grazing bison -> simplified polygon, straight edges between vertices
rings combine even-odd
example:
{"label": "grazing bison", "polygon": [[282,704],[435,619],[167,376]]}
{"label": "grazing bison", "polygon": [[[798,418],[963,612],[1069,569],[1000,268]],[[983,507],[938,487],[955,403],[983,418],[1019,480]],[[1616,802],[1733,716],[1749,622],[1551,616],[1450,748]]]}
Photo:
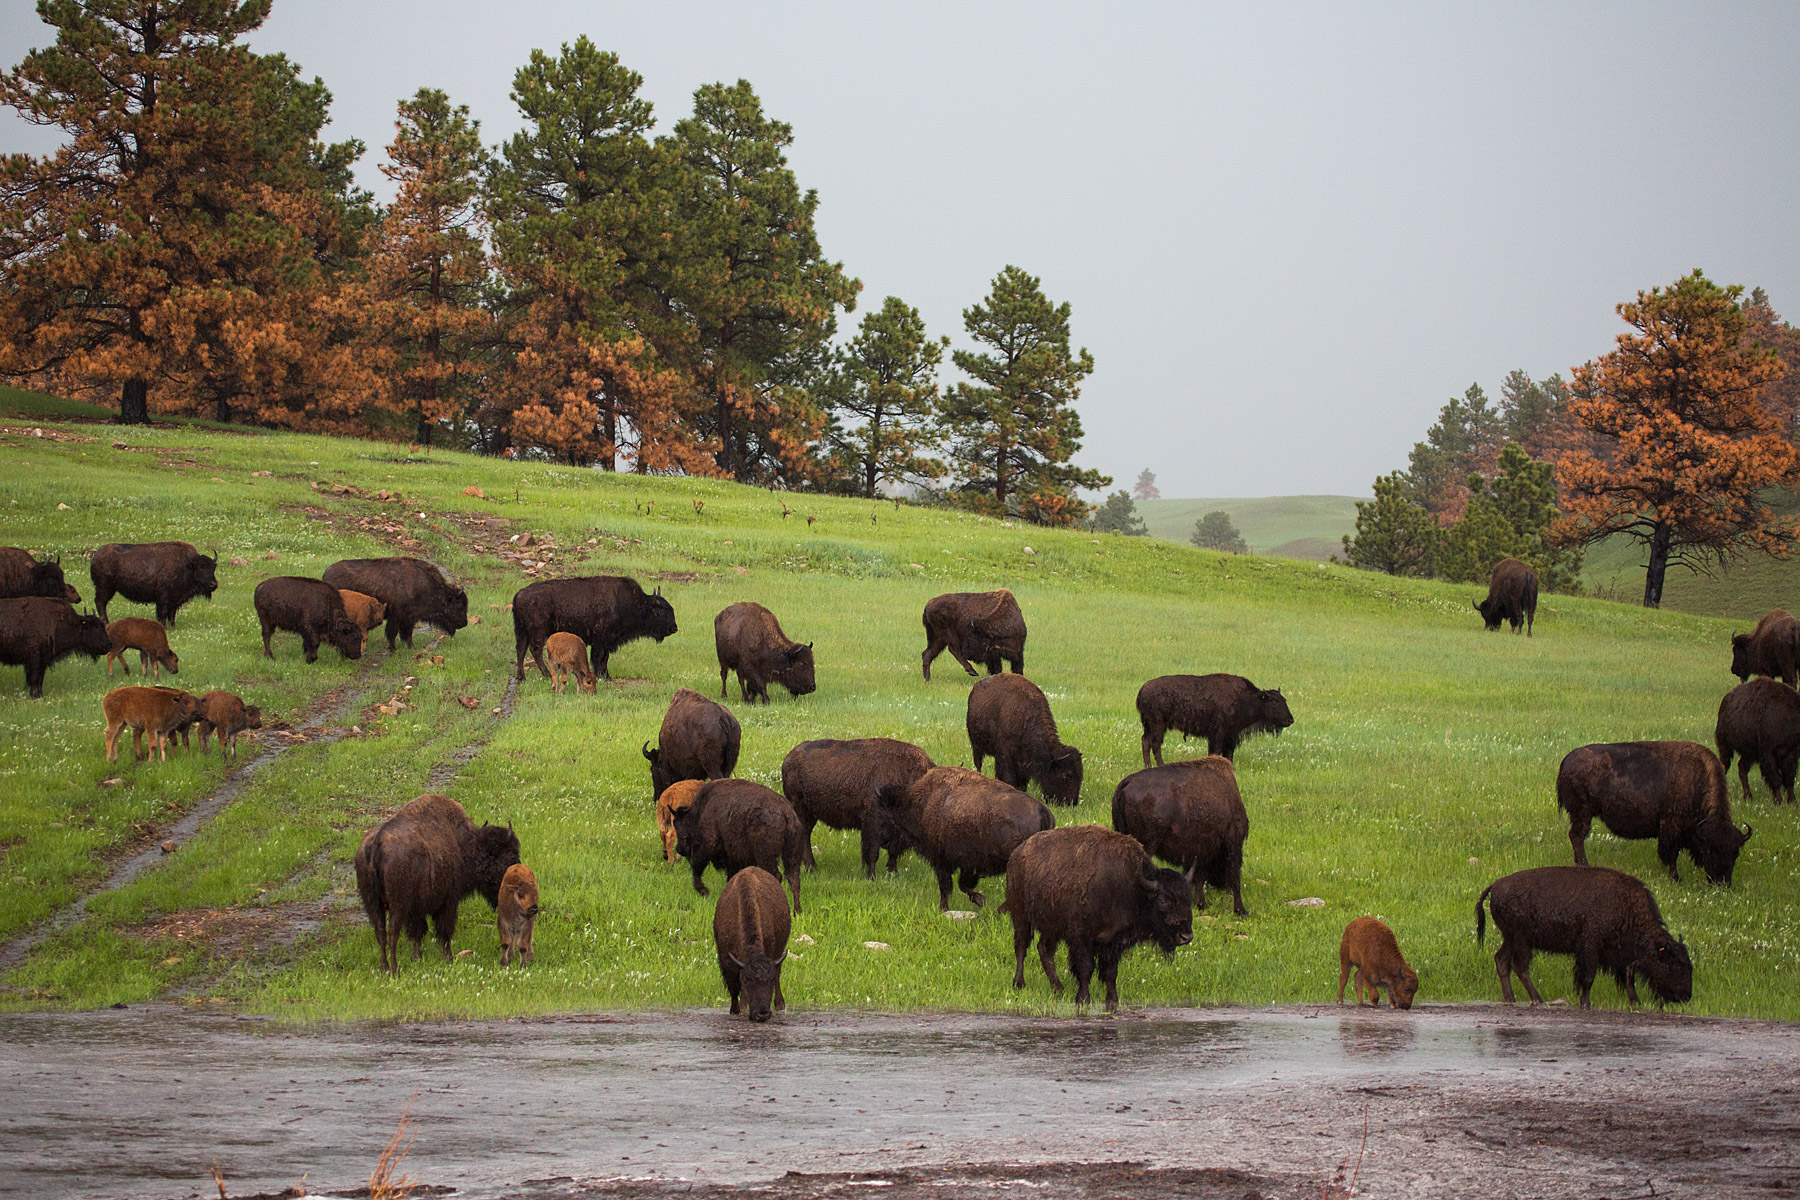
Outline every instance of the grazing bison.
{"label": "grazing bison", "polygon": [[777,682],[797,698],[816,690],[812,643],[798,644],[787,638],[773,612],[754,602],[737,602],[724,609],[715,618],[715,642],[721,680],[721,699],[725,699],[728,673],[734,669],[738,674],[742,699],[748,703],[758,696],[768,705],[768,684]]}
{"label": "grazing bison", "polygon": [[672,606],[659,592],[646,593],[634,579],[615,576],[592,576],[534,582],[516,593],[512,602],[516,649],[515,674],[521,680],[528,651],[545,677],[549,677],[541,649],[551,633],[568,631],[589,644],[592,670],[600,678],[610,678],[608,667],[610,655],[628,642],[649,636],[659,643],[679,631]]}
{"label": "grazing bison", "polygon": [[1020,675],[994,675],[977,682],[968,696],[966,724],[975,770],[980,770],[987,755],[995,759],[995,778],[1023,790],[1028,781],[1037,783],[1045,800],[1066,804],[1077,804],[1083,777],[1082,752],[1061,742],[1047,699],[1037,685]]}
{"label": "grazing bison", "polygon": [[676,849],[677,837],[675,819],[678,812],[690,806],[707,780],[681,780],[669,785],[656,800],[656,821],[665,861],[672,864],[677,856]]}
{"label": "grazing bison", "polygon": [[1784,610],[1776,609],[1765,615],[1750,634],[1736,634],[1731,637],[1732,655],[1731,673],[1745,682],[1753,675],[1778,678],[1790,687],[1796,686],[1797,665],[1800,661],[1800,622]]}
{"label": "grazing bison", "polygon": [[1346,983],[1354,967],[1356,972],[1355,987],[1358,1005],[1367,1004],[1379,1008],[1381,990],[1387,990],[1391,1008],[1409,1010],[1419,985],[1419,977],[1404,959],[1392,930],[1384,923],[1374,917],[1358,917],[1346,926],[1340,945],[1340,977],[1337,1003],[1343,1003]]}
{"label": "grazing bison", "polygon": [[1673,881],[1678,879],[1676,859],[1683,848],[1713,882],[1729,884],[1741,848],[1752,832],[1748,826],[1741,832],[1732,824],[1726,774],[1720,760],[1706,747],[1686,740],[1587,745],[1569,753],[1560,764],[1556,785],[1558,806],[1569,815],[1575,864],[1587,865],[1585,841],[1597,816],[1616,837],[1632,839],[1657,838],[1659,855]]}
{"label": "grazing bison", "polygon": [[374,598],[363,593],[349,589],[338,589],[347,615],[365,634],[383,623],[386,613],[386,605]]}
{"label": "grazing bison", "polygon": [[910,847],[877,800],[882,788],[907,788],[935,765],[920,747],[887,737],[845,740],[820,739],[801,743],[788,753],[782,764],[782,789],[801,821],[805,840],[805,866],[815,867],[811,836],[817,822],[837,830],[858,830],[861,834],[861,856],[866,876],[872,880],[882,849],[888,851],[888,872],[896,871],[897,859]]}
{"label": "grazing bison", "polygon": [[178,674],[179,660],[169,645],[164,627],[155,621],[143,618],[122,618],[107,625],[106,630],[110,644],[106,657],[107,676],[112,677],[115,659],[123,662],[126,676],[130,674],[129,662],[123,658],[127,650],[137,650],[140,655],[140,674],[157,672],[153,677],[159,678],[159,669],[169,669],[172,675]]}
{"label": "grazing bison", "polygon": [[411,801],[366,834],[354,858],[358,891],[378,941],[382,969],[398,974],[398,945],[402,930],[412,942],[415,960],[421,956],[427,921],[430,917],[444,957],[448,961],[461,901],[476,892],[497,910],[500,888],[508,869],[520,861],[520,843],[510,826],[474,825],[461,805],[443,794],[424,794]]}
{"label": "grazing bison", "polygon": [[42,698],[44,676],[51,665],[72,653],[84,653],[96,661],[112,648],[102,618],[79,612],[63,600],[40,597],[22,597],[0,600],[0,665],[24,667],[30,698]]}
{"label": "grazing bison", "polygon": [[[135,757],[141,760],[161,752],[161,760],[166,762],[169,735],[179,727],[191,721],[198,711],[198,702],[190,693],[170,688],[135,686],[122,686],[107,693],[103,699],[103,710],[107,724],[105,739],[107,761],[116,761],[118,739],[124,727],[132,728]],[[149,756],[144,751],[144,741],[148,734]]]}
{"label": "grazing bison", "polygon": [[785,879],[793,898],[793,911],[800,914],[799,879],[803,842],[799,821],[785,798],[765,786],[748,780],[723,779],[706,782],[689,805],[674,814],[677,836],[677,852],[689,861],[695,890],[703,896],[709,894],[702,877],[708,865],[718,868],[729,878],[745,867],[756,866]]}
{"label": "grazing bison", "polygon": [[1715,742],[1724,770],[1729,770],[1734,756],[1739,758],[1738,772],[1745,801],[1750,799],[1748,776],[1753,759],[1777,804],[1785,791],[1786,802],[1794,803],[1797,765],[1800,765],[1800,694],[1783,684],[1769,679],[1753,679],[1730,690],[1721,702],[1715,727]]}
{"label": "grazing bison", "polygon": [[18,547],[0,547],[0,598],[35,596],[63,600],[71,604],[80,604],[80,594],[67,584],[59,561],[38,561],[28,551]]}
{"label": "grazing bison", "polygon": [[210,736],[217,733],[222,759],[229,744],[232,759],[236,757],[236,742],[241,735],[249,731],[262,728],[260,707],[246,704],[235,694],[221,690],[211,690],[198,697],[197,720],[201,751],[206,753]]}
{"label": "grazing bison", "polygon": [[1248,816],[1238,788],[1232,763],[1219,755],[1202,759],[1147,768],[1125,777],[1115,789],[1112,804],[1112,828],[1137,839],[1151,855],[1180,869],[1193,886],[1197,908],[1205,909],[1205,885],[1231,889],[1236,916],[1248,915],[1242,896],[1243,845],[1249,830]]}
{"label": "grazing bison", "polygon": [[757,866],[746,867],[731,877],[722,893],[714,914],[713,931],[721,975],[731,1000],[730,1014],[740,1013],[740,995],[745,1016],[753,1022],[768,1021],[772,1009],[786,1009],[779,976],[792,926],[787,901],[775,876]]}
{"label": "grazing bison", "polygon": [[678,780],[713,780],[726,778],[735,770],[741,742],[741,728],[735,717],[723,706],[686,687],[675,691],[659,730],[658,747],[653,750],[646,741],[641,753],[651,764],[654,798],[660,798],[667,787]]}
{"label": "grazing bison", "polygon": [[1165,675],[1146,682],[1137,693],[1136,704],[1143,730],[1141,745],[1144,766],[1163,765],[1162,747],[1167,731],[1174,730],[1187,737],[1205,737],[1209,754],[1231,759],[1243,738],[1256,733],[1277,733],[1293,724],[1293,717],[1279,689],[1259,689],[1245,677],[1227,674]]}
{"label": "grazing bison", "polygon": [[1686,947],[1667,931],[1653,896],[1641,881],[1621,871],[1591,866],[1552,866],[1523,870],[1497,880],[1479,896],[1475,909],[1478,943],[1486,932],[1483,904],[1490,896],[1493,919],[1503,938],[1494,958],[1504,1000],[1514,1002],[1509,974],[1516,973],[1534,1004],[1543,1002],[1527,971],[1536,951],[1574,955],[1574,977],[1583,1009],[1589,1008],[1589,993],[1599,968],[1611,971],[1633,1005],[1639,1002],[1633,978],[1643,978],[1661,1003],[1686,1002],[1692,995],[1692,965]]}
{"label": "grazing bison", "polygon": [[1503,621],[1509,622],[1516,635],[1523,625],[1526,637],[1530,637],[1537,602],[1538,578],[1534,568],[1519,559],[1509,557],[1499,561],[1491,570],[1488,596],[1484,601],[1473,602],[1473,607],[1483,616],[1486,631],[1498,630]]}
{"label": "grazing bison", "polygon": [[364,632],[346,613],[339,589],[324,581],[304,577],[278,576],[263,581],[254,589],[253,602],[260,622],[265,658],[274,658],[269,641],[277,629],[294,632],[302,637],[304,658],[307,663],[317,662],[319,644],[324,641],[336,648],[344,658],[353,660],[362,657],[365,640]]}
{"label": "grazing bison", "polygon": [[534,956],[532,943],[534,924],[540,910],[537,880],[531,869],[520,862],[507,868],[501,882],[496,908],[498,933],[502,949],[501,964],[508,967],[516,955],[521,966],[530,965]]}
{"label": "grazing bison", "polygon": [[592,694],[597,691],[597,677],[590,668],[586,644],[574,634],[559,632],[551,635],[546,639],[544,648],[551,669],[553,689],[558,695],[564,690],[566,677],[573,676],[580,692]]}
{"label": "grazing bison", "polygon": [[413,556],[341,560],[326,570],[321,578],[335,589],[356,591],[372,597],[385,606],[385,632],[390,651],[395,650],[397,639],[403,639],[411,649],[416,626],[423,624],[434,625],[450,637],[468,624],[466,591],[450,582],[437,567]]}
{"label": "grazing bison", "polygon": [[944,594],[929,600],[922,614],[928,642],[922,656],[924,680],[929,681],[932,661],[947,648],[969,675],[977,675],[974,662],[984,663],[990,675],[1000,674],[1002,659],[1010,663],[1012,672],[1022,674],[1027,630],[1021,610],[1011,592],[1004,589],[989,592]]}
{"label": "grazing bison", "polygon": [[1040,961],[1054,993],[1064,990],[1054,965],[1057,943],[1067,942],[1069,967],[1077,982],[1076,1004],[1088,1004],[1090,982],[1096,963],[1106,991],[1105,1006],[1110,1013],[1118,1007],[1117,973],[1122,954],[1141,941],[1154,940],[1165,954],[1192,941],[1192,888],[1178,872],[1156,867],[1135,839],[1095,826],[1078,826],[1035,833],[1014,851],[1006,868],[1007,897],[1002,909],[1011,915],[1015,956],[1014,988],[1024,987],[1024,959],[1036,933]]}
{"label": "grazing bison", "polygon": [[1055,827],[1055,819],[1047,807],[1014,787],[963,767],[934,767],[904,790],[893,784],[881,790],[879,800],[890,819],[933,868],[940,888],[940,910],[947,910],[953,877],[978,909],[985,903],[985,896],[977,890],[982,876],[1003,875],[1012,852],[1031,835]]}
{"label": "grazing bison", "polygon": [[156,621],[173,628],[177,611],[196,596],[211,598],[217,588],[217,555],[204,556],[187,542],[171,541],[143,544],[111,544],[100,547],[90,559],[90,573],[96,590],[95,603],[102,621],[107,620],[107,605],[115,594],[135,602],[154,604]]}

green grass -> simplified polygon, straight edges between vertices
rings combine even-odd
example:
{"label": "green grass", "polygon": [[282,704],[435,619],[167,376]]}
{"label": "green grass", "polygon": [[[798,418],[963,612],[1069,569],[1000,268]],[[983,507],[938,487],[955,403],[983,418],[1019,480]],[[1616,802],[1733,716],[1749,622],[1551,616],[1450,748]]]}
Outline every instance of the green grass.
{"label": "green grass", "polygon": [[[640,478],[347,441],[179,425],[68,443],[0,435],[0,541],[61,553],[85,593],[79,553],[108,540],[180,536],[252,564],[223,570],[219,595],[185,608],[173,636],[185,687],[226,686],[291,718],[325,690],[361,680],[382,701],[415,679],[406,712],[370,715],[362,736],[286,753],[181,851],[92,905],[90,918],[42,945],[0,984],[0,1007],[85,1007],[199,992],[291,1018],[493,1016],[589,1009],[719,1005],[723,996],[710,944],[711,901],[693,893],[685,866],[661,863],[642,745],[677,685],[717,694],[710,618],[732,600],[761,600],[817,651],[820,691],[753,709],[731,702],[745,729],[740,775],[775,785],[786,750],[807,737],[897,736],[920,743],[941,763],[968,763],[963,721],[968,682],[946,657],[929,685],[919,677],[920,607],[938,591],[1009,586],[1031,622],[1027,667],[1088,764],[1081,805],[1056,811],[1059,823],[1108,822],[1112,785],[1139,765],[1136,687],[1162,672],[1232,671],[1285,691],[1298,721],[1284,736],[1247,742],[1237,764],[1253,827],[1246,851],[1248,919],[1215,892],[1191,946],[1166,959],[1145,948],[1127,956],[1120,985],[1127,1005],[1321,1001],[1334,996],[1338,934],[1358,914],[1388,919],[1421,977],[1423,1002],[1495,999],[1491,951],[1473,941],[1473,897],[1501,873],[1570,859],[1552,788],[1561,755],[1586,741],[1710,737],[1733,623],[1588,599],[1545,597],[1533,640],[1483,633],[1468,604],[1478,590],[1287,561],[1211,554],[1153,539],[1092,538],[932,510],[832,498],[788,497],[792,518],[768,492],[701,480]],[[329,923],[294,954],[248,953],[225,973],[204,947],[158,932],[184,913],[262,914],[353,891],[347,864],[365,828],[421,790],[436,763],[488,737],[448,790],[479,820],[511,820],[543,890],[535,967],[503,972],[491,912],[477,899],[465,906],[456,962],[407,960],[397,981],[378,973],[372,936],[359,919]],[[183,812],[221,778],[217,759],[108,764],[101,759],[102,671],[80,659],[52,669],[44,701],[27,701],[18,669],[0,669],[0,932],[18,933],[93,885],[141,823]],[[989,881],[990,907],[970,922],[939,916],[930,872],[910,854],[896,879],[862,880],[853,835],[819,830],[819,872],[807,876],[785,988],[793,1006],[1065,1012],[1032,964],[1015,994],[1002,881]],[[1800,875],[1796,815],[1759,795],[1737,813],[1758,826],[1730,890],[1711,887],[1683,860],[1683,882],[1663,878],[1650,843],[1594,839],[1591,859],[1644,877],[1698,965],[1694,1012],[1800,1019],[1800,931],[1790,917]],[[309,668],[288,636],[263,660],[248,593],[265,573],[315,573],[342,555],[385,552],[402,535],[469,585],[476,625],[441,645],[442,666],[379,650],[361,666],[327,651]],[[493,718],[513,654],[505,603],[528,576],[473,545],[463,515],[503,518],[506,533],[553,534],[559,573],[626,573],[663,586],[682,628],[663,644],[636,642],[613,657],[614,682],[596,696],[556,695],[532,673],[507,720]],[[1547,995],[1570,995],[1568,959],[1551,960],[1537,974]],[[395,503],[314,489],[315,482],[399,491]],[[1623,1003],[1606,981],[1595,1002]]]}
{"label": "green grass", "polygon": [[1325,495],[1214,499],[1169,499],[1138,502],[1137,507],[1152,537],[1187,544],[1196,522],[1208,512],[1226,511],[1253,553],[1324,562],[1332,553],[1341,553],[1341,535],[1355,533],[1355,497]]}
{"label": "green grass", "polygon": [[113,410],[90,403],[7,386],[0,386],[0,418],[36,418],[46,420],[88,419],[106,420],[114,416]]}

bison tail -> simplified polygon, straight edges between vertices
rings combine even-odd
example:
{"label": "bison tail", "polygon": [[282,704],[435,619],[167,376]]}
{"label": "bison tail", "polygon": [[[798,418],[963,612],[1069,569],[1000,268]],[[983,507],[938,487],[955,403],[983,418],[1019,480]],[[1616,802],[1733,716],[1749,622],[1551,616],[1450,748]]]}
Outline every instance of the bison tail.
{"label": "bison tail", "polygon": [[1492,884],[1479,895],[1475,908],[1476,928],[1478,945],[1483,943],[1485,934],[1486,915],[1483,902],[1487,901],[1492,890]]}

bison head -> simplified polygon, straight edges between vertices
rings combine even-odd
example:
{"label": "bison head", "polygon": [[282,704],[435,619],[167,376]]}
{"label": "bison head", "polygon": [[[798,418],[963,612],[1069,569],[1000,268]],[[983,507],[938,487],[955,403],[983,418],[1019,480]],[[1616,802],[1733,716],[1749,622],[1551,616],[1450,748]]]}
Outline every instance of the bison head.
{"label": "bison head", "polygon": [[485,824],[477,830],[469,866],[475,888],[492,907],[498,908],[499,891],[508,868],[521,862],[520,843],[510,824],[504,826]]}
{"label": "bison head", "polygon": [[[1399,974],[1389,986],[1389,998],[1391,1006],[1403,1010],[1409,1010],[1419,987],[1419,978],[1416,971],[1409,966],[1404,966]],[[1379,1000],[1378,994],[1374,999]]]}
{"label": "bison head", "polygon": [[783,651],[781,664],[774,680],[795,696],[802,696],[816,691],[816,685],[812,644],[808,643],[804,645],[791,645]]}
{"label": "bison head", "polygon": [[1710,816],[1701,821],[1696,828],[1696,835],[1690,846],[1690,854],[1712,882],[1729,886],[1737,859],[1744,844],[1754,831],[1747,823],[1741,831],[1727,819],[1719,816]]}
{"label": "bison head", "polygon": [[79,603],[80,595],[66,583],[60,563],[53,562],[34,562],[31,568],[26,591],[22,594],[64,600],[72,604]]}
{"label": "bison head", "polygon": [[879,788],[876,797],[881,829],[887,841],[904,849],[922,844],[922,829],[919,822],[917,808],[911,803],[909,785],[891,783]]}
{"label": "bison head", "polygon": [[1731,673],[1742,681],[1747,681],[1752,673],[1750,658],[1750,646],[1751,636],[1747,634],[1738,634],[1731,637],[1732,656]]}
{"label": "bison head", "polygon": [[1146,867],[1137,882],[1144,903],[1146,922],[1150,935],[1165,954],[1192,942],[1192,912],[1195,892],[1189,880],[1173,869]]}
{"label": "bison head", "polygon": [[1499,605],[1494,599],[1490,598],[1477,602],[1473,602],[1473,606],[1483,618],[1486,631],[1495,631],[1501,627],[1504,617]]}
{"label": "bison head", "polygon": [[674,811],[672,816],[676,837],[676,854],[691,861],[699,851],[697,844],[698,836],[698,813],[697,806],[691,803]]}
{"label": "bison head", "polygon": [[453,637],[456,632],[468,625],[467,609],[468,605],[466,590],[445,581],[442,585],[438,610],[430,623],[437,625],[448,635]]}
{"label": "bison head", "polygon": [[362,656],[366,640],[365,633],[360,626],[346,616],[335,616],[326,632],[326,640],[347,659],[356,660]]}
{"label": "bison head", "polygon": [[1660,929],[1650,941],[1643,955],[1628,968],[1628,976],[1635,974],[1646,982],[1660,1003],[1681,1003],[1690,1000],[1692,995],[1692,962],[1685,945]]}
{"label": "bison head", "polygon": [[787,956],[785,949],[779,957],[771,958],[759,947],[751,946],[746,949],[742,958],[729,954],[725,955],[738,970],[741,990],[741,1002],[747,1019],[756,1022],[765,1022],[770,1019],[773,994],[779,981],[780,967]]}
{"label": "bison head", "polygon": [[650,764],[653,788],[653,800],[659,800],[666,789],[672,784],[678,781],[673,768],[666,764],[659,749],[652,749],[647,741],[643,744],[642,755]]}
{"label": "bison head", "polygon": [[111,649],[112,644],[103,620],[90,612],[77,615],[74,636],[75,646],[78,652],[85,653],[92,659],[97,659],[104,655]]}
{"label": "bison head", "polygon": [[188,570],[189,582],[194,594],[203,596],[210,599],[217,589],[216,567],[218,559],[216,554],[210,557],[196,553],[189,563]]}
{"label": "bison head", "polygon": [[1274,734],[1294,724],[1294,718],[1286,701],[1279,689],[1261,689],[1257,695],[1260,710],[1257,725]]}
{"label": "bison head", "polygon": [[244,729],[262,729],[262,724],[260,706],[250,705],[245,708],[246,719]]}
{"label": "bison head", "polygon": [[660,586],[652,593],[644,597],[643,624],[649,636],[659,643],[669,636],[674,635],[678,630],[672,604],[662,596]]}
{"label": "bison head", "polygon": [[1035,777],[1044,798],[1049,801],[1061,804],[1077,804],[1084,775],[1083,759],[1079,749],[1060,743],[1053,752],[1048,766]]}

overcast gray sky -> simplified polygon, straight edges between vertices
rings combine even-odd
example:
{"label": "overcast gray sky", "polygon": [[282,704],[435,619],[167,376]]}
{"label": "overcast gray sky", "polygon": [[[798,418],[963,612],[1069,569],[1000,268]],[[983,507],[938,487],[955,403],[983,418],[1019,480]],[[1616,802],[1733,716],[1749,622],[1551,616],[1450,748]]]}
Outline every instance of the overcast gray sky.
{"label": "overcast gray sky", "polygon": [[[961,313],[1008,262],[1038,274],[1051,298],[1072,303],[1074,335],[1097,359],[1080,403],[1088,437],[1078,460],[1128,484],[1147,465],[1168,497],[1367,492],[1373,477],[1399,466],[1446,399],[1478,380],[1491,392],[1514,366],[1542,378],[1605,352],[1621,329],[1613,305],[1699,266],[1718,282],[1766,286],[1777,309],[1800,322],[1800,4],[1347,5],[728,4],[278,0],[254,47],[287,53],[334,91],[332,138],[359,137],[370,146],[361,175],[374,190],[397,99],[433,85],[470,106],[490,144],[518,128],[509,82],[529,52],[587,35],[643,75],[662,132],[687,113],[697,85],[747,77],[771,114],[795,127],[791,161],[803,185],[818,189],[823,247],[865,283],[859,314],[892,293],[919,307],[932,329],[962,341]],[[4,64],[49,39],[27,0],[2,0]],[[46,151],[55,140],[10,118],[0,122],[0,149]]]}

